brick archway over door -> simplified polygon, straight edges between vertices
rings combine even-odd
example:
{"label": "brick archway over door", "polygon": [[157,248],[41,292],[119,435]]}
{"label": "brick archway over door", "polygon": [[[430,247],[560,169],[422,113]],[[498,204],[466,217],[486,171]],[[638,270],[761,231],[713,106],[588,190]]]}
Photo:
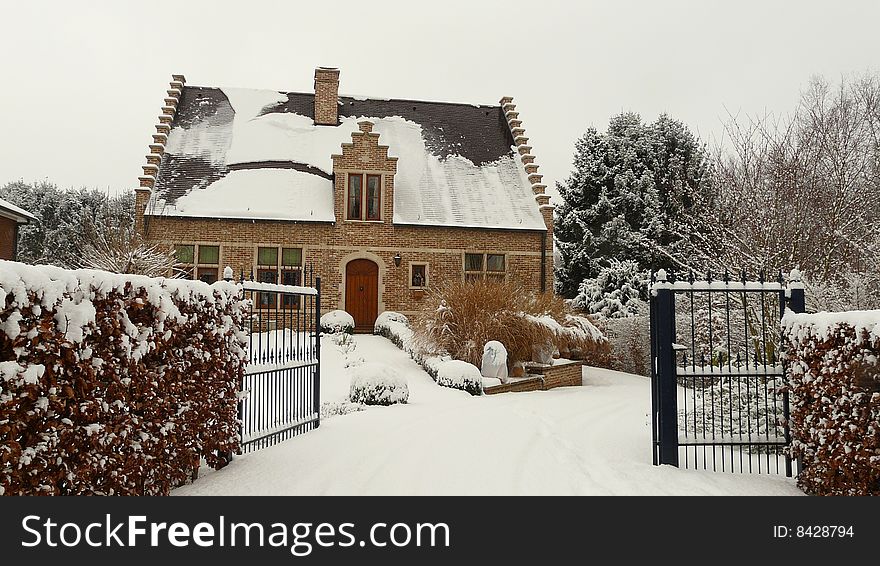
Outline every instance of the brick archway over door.
{"label": "brick archway over door", "polygon": [[375,262],[365,259],[356,259],[346,264],[345,303],[345,310],[352,315],[355,321],[355,331],[372,333],[378,313],[378,285],[379,267]]}

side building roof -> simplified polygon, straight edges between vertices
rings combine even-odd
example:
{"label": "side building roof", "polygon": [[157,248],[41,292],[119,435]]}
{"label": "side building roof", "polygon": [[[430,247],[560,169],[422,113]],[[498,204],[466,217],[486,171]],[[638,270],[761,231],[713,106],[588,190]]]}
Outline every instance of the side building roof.
{"label": "side building roof", "polygon": [[12,219],[21,224],[27,224],[32,220],[36,220],[35,216],[29,212],[3,199],[0,199],[0,216]]}

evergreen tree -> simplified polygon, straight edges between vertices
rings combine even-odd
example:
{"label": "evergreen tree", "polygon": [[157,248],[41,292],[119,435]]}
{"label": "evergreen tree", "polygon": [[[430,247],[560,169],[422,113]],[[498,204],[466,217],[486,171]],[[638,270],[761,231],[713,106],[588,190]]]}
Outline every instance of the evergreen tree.
{"label": "evergreen tree", "polygon": [[573,298],[583,280],[597,277],[609,260],[631,260],[642,270],[669,267],[665,257],[658,250],[665,250],[676,240],[669,228],[693,207],[705,190],[708,161],[705,149],[682,123],[662,114],[655,123],[645,124],[636,113],[623,113],[611,119],[605,134],[590,128],[576,144],[573,170],[567,181],[556,185],[565,202],[557,210],[555,234],[563,265],[556,273],[557,291],[564,296]]}
{"label": "evergreen tree", "polygon": [[608,266],[602,267],[597,277],[585,280],[579,285],[578,293],[571,303],[573,307],[588,313],[597,315],[603,318],[625,318],[646,313],[645,304],[648,299],[648,273],[640,270],[635,261],[610,259]]}
{"label": "evergreen tree", "polygon": [[82,266],[85,246],[107,225],[127,229],[134,226],[134,191],[127,191],[111,197],[107,193],[94,189],[63,190],[46,180],[30,184],[17,180],[0,187],[0,197],[29,211],[37,218],[19,229],[18,258],[22,262],[50,264],[70,268]]}

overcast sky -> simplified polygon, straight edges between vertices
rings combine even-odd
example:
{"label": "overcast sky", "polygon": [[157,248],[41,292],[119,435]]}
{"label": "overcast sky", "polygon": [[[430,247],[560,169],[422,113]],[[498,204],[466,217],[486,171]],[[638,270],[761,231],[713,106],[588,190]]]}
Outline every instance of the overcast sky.
{"label": "overcast sky", "polygon": [[238,1],[56,2],[3,0],[0,42],[2,85],[0,112],[0,181],[48,179],[63,187],[89,186],[114,191],[135,186],[172,72],[185,74],[189,85],[230,86],[312,92],[314,66],[339,66],[342,94],[496,104],[503,95],[513,95],[542,172],[549,185],[568,176],[575,140],[591,125],[604,130],[609,117],[624,110],[635,110],[650,121],[663,111],[683,121],[706,140],[719,136],[727,111],[746,113],[790,111],[812,73],[836,79],[842,74],[880,69],[880,4],[877,0],[797,1],[552,1],[382,2],[378,0],[299,2]]}

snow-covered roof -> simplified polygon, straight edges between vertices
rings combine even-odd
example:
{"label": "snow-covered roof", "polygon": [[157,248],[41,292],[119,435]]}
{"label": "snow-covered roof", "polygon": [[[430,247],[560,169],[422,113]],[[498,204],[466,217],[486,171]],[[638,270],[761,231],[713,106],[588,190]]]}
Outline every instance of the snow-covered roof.
{"label": "snow-covered roof", "polygon": [[543,218],[533,199],[533,193],[500,106],[340,97],[338,127],[313,125],[314,95],[260,90],[194,87],[186,86],[183,91],[147,213],[154,215],[333,222],[332,154],[340,154],[342,143],[351,143],[351,134],[358,131],[357,121],[370,120],[381,144],[389,147],[389,155],[398,159],[394,196],[394,224],[545,230]]}
{"label": "snow-covered roof", "polygon": [[35,216],[29,212],[3,199],[0,199],[0,217],[10,218],[18,223],[27,223],[31,220],[36,220]]}

